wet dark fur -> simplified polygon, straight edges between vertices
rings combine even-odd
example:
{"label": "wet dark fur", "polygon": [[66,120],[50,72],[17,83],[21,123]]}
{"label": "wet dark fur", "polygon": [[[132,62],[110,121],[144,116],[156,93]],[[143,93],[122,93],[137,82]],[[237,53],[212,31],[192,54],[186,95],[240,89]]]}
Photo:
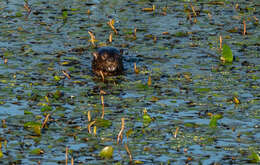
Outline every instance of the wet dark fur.
{"label": "wet dark fur", "polygon": [[122,74],[124,69],[123,66],[122,56],[120,55],[120,51],[115,48],[111,47],[100,47],[93,55],[92,66],[92,72],[99,76],[101,76],[102,73],[105,76],[113,76]]}

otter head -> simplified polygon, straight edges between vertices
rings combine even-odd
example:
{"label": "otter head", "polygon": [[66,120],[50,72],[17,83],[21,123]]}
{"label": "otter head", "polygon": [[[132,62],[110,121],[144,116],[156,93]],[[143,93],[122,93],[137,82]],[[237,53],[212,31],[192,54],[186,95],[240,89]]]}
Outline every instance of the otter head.
{"label": "otter head", "polygon": [[117,75],[121,73],[122,73],[123,69],[122,58],[119,51],[117,49],[109,47],[102,47],[104,48],[99,48],[97,52],[93,53],[94,58],[93,61],[92,66],[94,74],[95,73],[102,71],[105,75]]}

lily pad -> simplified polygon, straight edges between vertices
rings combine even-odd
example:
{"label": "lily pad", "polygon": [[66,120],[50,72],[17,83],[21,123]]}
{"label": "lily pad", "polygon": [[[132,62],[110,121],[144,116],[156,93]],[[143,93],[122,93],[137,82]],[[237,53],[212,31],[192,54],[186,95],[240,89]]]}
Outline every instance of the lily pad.
{"label": "lily pad", "polygon": [[101,151],[99,155],[100,155],[100,157],[107,159],[109,159],[113,157],[113,154],[114,150],[112,146],[108,146],[104,147]]}
{"label": "lily pad", "polygon": [[35,155],[39,155],[44,153],[45,152],[41,149],[39,148],[37,148],[32,150],[31,149],[30,154]]}
{"label": "lily pad", "polygon": [[232,63],[233,61],[233,56],[231,48],[226,44],[223,45],[221,60],[225,62],[226,63]]}
{"label": "lily pad", "polygon": [[211,118],[209,125],[211,128],[216,128],[217,126],[217,121],[222,118],[222,115],[218,114],[214,115],[212,115]]}
{"label": "lily pad", "polygon": [[25,128],[30,131],[36,134],[37,135],[41,135],[41,123],[37,122],[26,122],[24,125]]}

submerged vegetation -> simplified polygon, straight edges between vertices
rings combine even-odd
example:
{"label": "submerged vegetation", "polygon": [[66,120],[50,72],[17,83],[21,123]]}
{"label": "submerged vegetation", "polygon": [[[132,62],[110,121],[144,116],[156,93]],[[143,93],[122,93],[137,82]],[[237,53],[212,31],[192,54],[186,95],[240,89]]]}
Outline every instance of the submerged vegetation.
{"label": "submerged vegetation", "polygon": [[[0,117],[1,121],[0,136],[0,164],[7,164],[174,164],[256,164],[260,162],[259,127],[260,97],[259,93],[260,75],[259,45],[260,41],[259,20],[260,8],[256,1],[243,0],[238,2],[223,1],[188,1],[184,0],[172,1],[150,0],[130,1],[118,0],[90,1],[80,0],[72,1],[28,0],[22,1],[6,0],[0,2],[0,57]],[[125,74],[113,77],[96,77],[91,70],[92,53],[101,46],[112,46],[123,50]]]}

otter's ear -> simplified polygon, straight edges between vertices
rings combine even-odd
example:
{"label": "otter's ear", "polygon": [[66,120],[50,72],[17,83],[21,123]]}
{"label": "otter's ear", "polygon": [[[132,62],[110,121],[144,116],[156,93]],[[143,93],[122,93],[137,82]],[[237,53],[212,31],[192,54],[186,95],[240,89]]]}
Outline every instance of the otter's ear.
{"label": "otter's ear", "polygon": [[94,52],[93,55],[96,60],[98,57],[98,53],[96,52]]}

